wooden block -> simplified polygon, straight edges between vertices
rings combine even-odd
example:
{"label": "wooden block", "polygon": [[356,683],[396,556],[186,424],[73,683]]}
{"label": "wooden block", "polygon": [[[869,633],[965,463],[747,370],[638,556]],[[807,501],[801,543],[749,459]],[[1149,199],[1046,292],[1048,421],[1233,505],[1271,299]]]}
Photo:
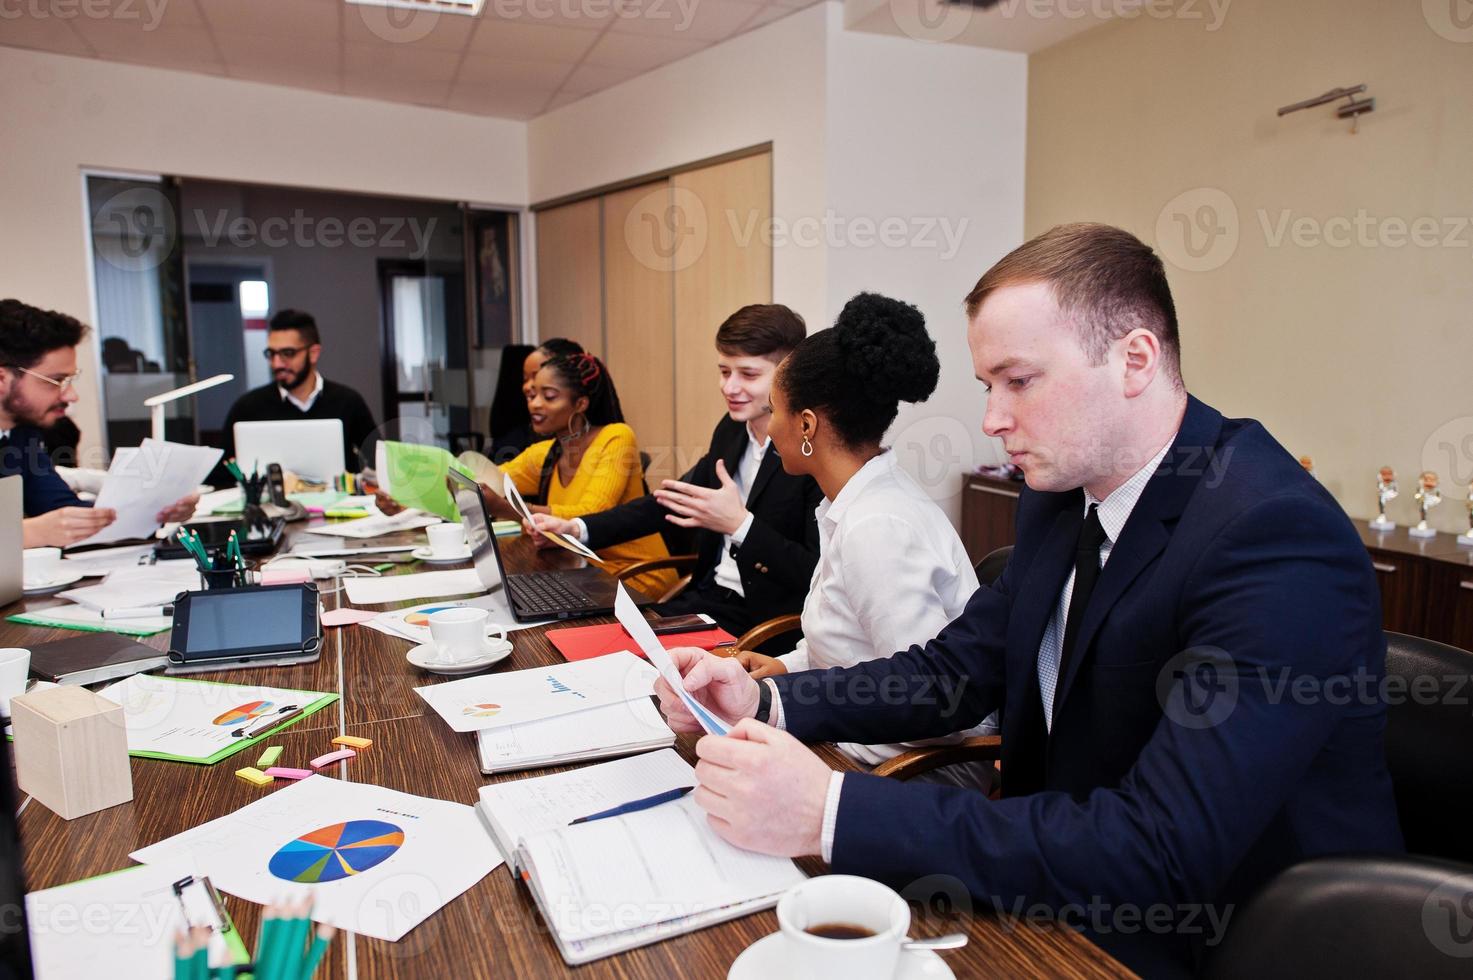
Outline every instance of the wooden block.
{"label": "wooden block", "polygon": [[79,686],[61,686],[16,697],[11,700],[16,772],[19,789],[68,820],[130,801],[133,797],[124,712],[121,706]]}
{"label": "wooden block", "polygon": [[352,748],[356,750],[361,751],[369,747],[373,744],[371,739],[345,735],[342,735],[332,739],[332,744]]}
{"label": "wooden block", "polygon": [[270,785],[274,782],[273,778],[253,767],[246,767],[236,771],[235,775],[242,780],[258,787]]}

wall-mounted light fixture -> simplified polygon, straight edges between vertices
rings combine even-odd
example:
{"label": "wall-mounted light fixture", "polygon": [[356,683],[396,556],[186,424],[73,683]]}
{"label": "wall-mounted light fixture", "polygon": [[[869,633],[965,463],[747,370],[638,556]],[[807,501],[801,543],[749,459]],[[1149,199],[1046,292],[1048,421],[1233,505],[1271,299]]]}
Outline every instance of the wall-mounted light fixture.
{"label": "wall-mounted light fixture", "polygon": [[1279,108],[1276,114],[1281,117],[1293,112],[1329,103],[1344,98],[1346,102],[1338,106],[1336,110],[1338,118],[1350,118],[1352,122],[1351,134],[1358,132],[1358,119],[1360,115],[1375,110],[1375,98],[1355,98],[1366,91],[1367,85],[1361,84],[1356,86],[1335,88],[1319,96]]}

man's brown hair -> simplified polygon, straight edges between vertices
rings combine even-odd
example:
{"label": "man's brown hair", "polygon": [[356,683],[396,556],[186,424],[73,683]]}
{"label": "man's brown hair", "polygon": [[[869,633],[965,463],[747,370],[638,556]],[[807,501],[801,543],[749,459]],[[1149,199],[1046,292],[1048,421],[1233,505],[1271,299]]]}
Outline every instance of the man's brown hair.
{"label": "man's brown hair", "polygon": [[805,340],[806,328],[804,320],[792,310],[782,304],[751,304],[740,308],[729,316],[718,329],[715,342],[718,352],[730,356],[765,356],[780,360]]}
{"label": "man's brown hair", "polygon": [[964,300],[968,318],[974,318],[988,295],[1000,287],[1042,282],[1050,286],[1056,303],[1075,328],[1081,345],[1093,365],[1104,363],[1110,344],[1137,328],[1147,329],[1158,338],[1168,377],[1181,386],[1180,344],[1177,318],[1163,264],[1150,247],[1123,229],[1096,223],[1075,223],[1056,226],[1008,253],[983,275]]}

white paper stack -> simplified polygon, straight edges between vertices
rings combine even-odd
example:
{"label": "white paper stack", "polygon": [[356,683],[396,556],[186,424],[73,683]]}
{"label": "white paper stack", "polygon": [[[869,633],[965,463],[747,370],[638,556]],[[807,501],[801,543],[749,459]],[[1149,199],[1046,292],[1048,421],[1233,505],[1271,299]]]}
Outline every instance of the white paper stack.
{"label": "white paper stack", "polygon": [[673,745],[676,737],[650,699],[642,699],[588,710],[569,717],[560,717],[478,732],[478,746],[481,770],[484,774],[557,765],[632,754]]}
{"label": "white paper stack", "polygon": [[513,869],[522,871],[565,960],[574,966],[774,906],[783,891],[805,878],[791,860],[744,851],[718,838],[690,795],[637,812],[570,825],[577,818],[696,783],[694,770],[670,749],[571,771],[483,787],[478,812]]}

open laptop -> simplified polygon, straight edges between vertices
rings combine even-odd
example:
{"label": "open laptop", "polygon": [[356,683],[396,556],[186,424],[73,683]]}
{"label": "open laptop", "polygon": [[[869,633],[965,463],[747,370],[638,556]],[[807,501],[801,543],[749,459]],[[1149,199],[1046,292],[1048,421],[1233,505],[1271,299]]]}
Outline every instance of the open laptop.
{"label": "open laptop", "polygon": [[285,471],[315,482],[326,482],[345,471],[343,424],[340,419],[303,419],[293,420],[237,422],[234,426],[235,458],[247,475],[254,469],[264,473],[271,463],[279,463]]}
{"label": "open laptop", "polygon": [[[454,498],[461,515],[471,553],[471,559],[484,587],[492,588],[498,580],[503,583],[513,616],[519,621],[526,622],[612,614],[617,584],[615,577],[593,567],[514,574],[508,575],[478,486],[473,480],[452,469],[449,474],[455,489]],[[637,603],[643,605],[653,602],[632,591]]]}
{"label": "open laptop", "polygon": [[0,479],[0,604],[7,604],[21,598],[23,594],[23,478],[17,475]]}

